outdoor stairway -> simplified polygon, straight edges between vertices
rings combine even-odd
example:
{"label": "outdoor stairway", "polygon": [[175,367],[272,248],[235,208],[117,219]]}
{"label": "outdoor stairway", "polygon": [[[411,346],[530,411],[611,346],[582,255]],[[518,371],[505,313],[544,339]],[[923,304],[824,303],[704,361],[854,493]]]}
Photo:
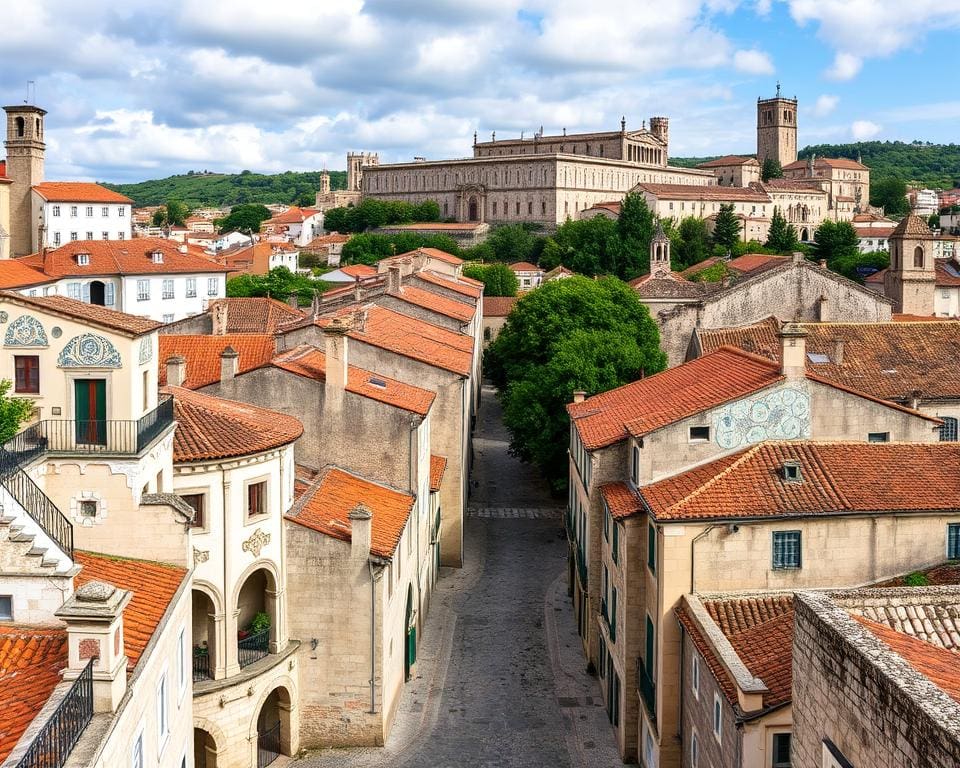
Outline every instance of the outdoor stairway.
{"label": "outdoor stairway", "polygon": [[42,498],[48,507],[44,510],[47,515],[55,514],[61,529],[65,526],[70,530],[69,545],[61,537],[59,541],[52,531],[47,531],[17,500],[11,492],[6,479],[0,479],[0,542],[7,541],[19,555],[32,562],[25,563],[25,571],[65,574],[74,567],[72,556],[72,526],[47,497],[30,481],[33,491],[31,498]]}

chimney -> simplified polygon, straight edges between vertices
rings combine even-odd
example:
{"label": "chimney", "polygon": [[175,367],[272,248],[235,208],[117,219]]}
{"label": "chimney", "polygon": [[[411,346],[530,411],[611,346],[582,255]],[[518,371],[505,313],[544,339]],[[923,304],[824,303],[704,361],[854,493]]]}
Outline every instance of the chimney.
{"label": "chimney", "polygon": [[802,264],[805,260],[805,255],[801,252],[792,252],[791,256],[793,264]]}
{"label": "chimney", "polygon": [[220,383],[223,384],[234,379],[238,371],[239,354],[232,346],[228,346],[220,353],[221,367]]}
{"label": "chimney", "polygon": [[348,334],[352,326],[349,318],[338,317],[333,319],[323,330],[325,346],[325,403],[337,408],[342,402],[343,394],[348,382]]}
{"label": "chimney", "polygon": [[111,584],[99,581],[89,581],[78,589],[54,614],[66,623],[68,643],[68,665],[62,676],[65,681],[76,680],[92,658],[94,713],[115,712],[126,691],[127,679],[127,658],[124,652],[123,610],[133,597],[132,592],[121,590]]}
{"label": "chimney", "polygon": [[830,306],[828,297],[824,294],[819,297],[817,301],[817,317],[820,322],[828,322],[831,320],[830,313]]}
{"label": "chimney", "polygon": [[914,410],[919,410],[921,404],[922,398],[922,392],[919,390],[913,390],[910,395],[910,408]]}
{"label": "chimney", "polygon": [[400,291],[402,282],[402,275],[400,265],[391,264],[388,268],[387,293],[396,293]]}
{"label": "chimney", "polygon": [[289,306],[295,309],[299,309],[299,301],[298,296],[296,292],[291,292],[288,297],[287,302]]}
{"label": "chimney", "polygon": [[226,301],[218,300],[213,304],[211,309],[212,323],[212,335],[225,335],[227,332],[228,309]]}
{"label": "chimney", "polygon": [[789,380],[796,380],[805,378],[806,366],[806,358],[805,341],[807,334],[799,324],[793,322],[789,322],[784,324],[780,332],[782,360],[782,373]]}
{"label": "chimney", "polygon": [[359,275],[355,277],[354,290],[354,301],[362,301],[362,292]]}
{"label": "chimney", "polygon": [[186,358],[180,355],[174,355],[167,358],[166,363],[166,381],[168,386],[179,387],[183,387],[186,376]]}
{"label": "chimney", "polygon": [[831,341],[831,349],[830,358],[832,363],[839,365],[843,363],[844,355],[844,342],[842,338],[833,338]]}
{"label": "chimney", "polygon": [[351,531],[351,555],[353,559],[366,561],[370,554],[372,518],[372,511],[362,503],[358,503],[348,514]]}
{"label": "chimney", "polygon": [[577,390],[573,392],[573,403],[580,403],[584,401],[586,397],[586,392],[582,390]]}
{"label": "chimney", "polygon": [[818,263],[821,269],[827,269],[827,263],[826,259],[819,259]]}
{"label": "chimney", "polygon": [[185,254],[188,253],[189,249],[187,243],[183,243],[178,246],[178,250],[181,254]]}

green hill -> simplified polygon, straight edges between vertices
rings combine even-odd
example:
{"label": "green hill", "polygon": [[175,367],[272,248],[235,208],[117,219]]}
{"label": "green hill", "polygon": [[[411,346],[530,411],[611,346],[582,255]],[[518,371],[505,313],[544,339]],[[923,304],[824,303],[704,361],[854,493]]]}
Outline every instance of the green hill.
{"label": "green hill", "polygon": [[[883,141],[874,141],[851,144],[824,144],[805,147],[798,154],[799,158],[806,159],[813,153],[820,157],[827,157],[856,159],[859,153],[864,164],[871,168],[871,179],[894,177],[906,182],[936,188],[950,188],[960,185],[960,145],[951,143],[946,145],[917,142],[910,143]],[[703,157],[686,157],[670,158],[670,164],[682,167],[693,167],[717,156]]]}
{"label": "green hill", "polygon": [[[245,170],[238,174],[191,173],[160,179],[128,184],[102,183],[107,187],[132,198],[137,206],[160,205],[171,199],[181,200],[192,208],[206,206],[229,206],[244,203],[278,203],[308,205],[313,204],[316,193],[319,189],[321,172],[287,172],[271,175],[254,173]],[[346,171],[329,171],[332,189],[346,189]]]}

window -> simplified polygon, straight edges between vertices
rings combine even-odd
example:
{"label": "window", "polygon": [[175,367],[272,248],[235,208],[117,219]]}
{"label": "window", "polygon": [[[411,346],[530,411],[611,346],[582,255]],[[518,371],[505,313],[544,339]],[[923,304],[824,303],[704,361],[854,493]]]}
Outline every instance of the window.
{"label": "window", "polygon": [[104,217],[108,217],[109,215],[109,207],[104,205],[101,209],[101,216]]}
{"label": "window", "polygon": [[612,559],[614,563],[618,563],[619,537],[619,526],[615,521],[612,523],[613,533],[611,548]]}
{"label": "window", "polygon": [[267,481],[260,481],[247,486],[247,518],[267,514],[267,498],[266,494],[267,488]]}
{"label": "window", "polygon": [[165,324],[172,323],[174,320],[174,314],[163,314],[162,317],[162,322]]}
{"label": "window", "polygon": [[56,217],[60,217],[60,205],[56,205],[52,207],[52,216]]}
{"label": "window", "polygon": [[947,551],[947,558],[953,560],[960,559],[960,523],[952,523],[947,526],[948,531],[947,538],[948,542]]}
{"label": "window", "polygon": [[86,209],[85,213],[87,217],[92,217],[93,215],[93,206],[87,206]]}
{"label": "window", "polygon": [[125,206],[119,206],[118,209],[118,213],[121,217],[125,216],[125,212],[126,212]]}
{"label": "window", "polygon": [[194,511],[194,517],[190,527],[197,528],[205,528],[205,495],[201,493],[193,494],[182,494],[181,497]]}
{"label": "window", "polygon": [[39,356],[15,355],[15,392],[20,393],[40,393],[39,380]]}
{"label": "window", "polygon": [[124,232],[120,231],[122,232],[118,232],[118,237],[117,239],[121,241],[125,239],[125,237]]}
{"label": "window", "polygon": [[192,298],[196,297],[197,293],[196,278],[191,277],[186,279],[186,298]]}
{"label": "window", "polygon": [[208,296],[218,296],[218,282],[217,278],[208,278],[207,292]]}
{"label": "window", "polygon": [[102,235],[101,239],[104,240],[108,240],[109,238],[109,232],[107,231],[102,231],[101,235]]}
{"label": "window", "polygon": [[72,282],[67,284],[67,293],[68,297],[79,300],[81,295],[81,286],[79,282]]}
{"label": "window", "polygon": [[889,442],[890,438],[889,432],[872,432],[868,434],[868,443],[882,443]]}
{"label": "window", "polygon": [[632,450],[631,473],[631,480],[634,485],[638,485],[639,477],[640,450],[638,445],[634,444]]}
{"label": "window", "polygon": [[70,209],[70,216],[75,218],[78,214],[78,207],[76,206],[71,206]]}
{"label": "window", "polygon": [[74,231],[70,233],[70,240],[73,242],[78,240],[78,233]]}
{"label": "window", "polygon": [[791,735],[788,731],[787,733],[774,733],[772,745],[772,768],[791,768],[791,759],[790,755],[791,739]]}
{"label": "window", "polygon": [[784,481],[792,483],[802,483],[802,477],[801,466],[798,461],[788,460],[784,462],[782,469],[782,474]]}
{"label": "window", "polygon": [[98,511],[98,503],[94,500],[81,500],[79,508],[80,516],[83,518],[95,519]]}
{"label": "window", "polygon": [[141,730],[138,734],[134,743],[131,754],[131,768],[144,768],[145,761],[144,756],[143,733],[141,726]]}
{"label": "window", "polygon": [[89,240],[93,240],[94,235],[93,231],[87,231],[85,234],[85,239],[89,241]]}
{"label": "window", "polygon": [[13,621],[13,614],[12,595],[0,595],[0,620],[9,621]]}
{"label": "window", "polygon": [[699,749],[698,738],[696,732],[693,732],[691,738],[691,753],[690,757],[691,761],[691,768],[698,768]]}
{"label": "window", "polygon": [[722,712],[722,706],[719,696],[715,692],[714,696],[713,715],[713,729],[714,735],[719,744],[721,742]]}
{"label": "window", "polygon": [[162,282],[162,299],[174,299],[174,281],[171,279],[164,279]]}
{"label": "window", "polygon": [[917,246],[914,251],[914,267],[922,269],[924,268],[924,251],[922,246]]}
{"label": "window", "polygon": [[653,575],[656,575],[656,539],[657,535],[656,528],[653,524],[648,523],[648,543],[647,564],[649,569]]}
{"label": "window", "polygon": [[695,699],[699,699],[700,677],[700,666],[699,657],[695,651],[692,655],[691,676],[691,688]]}
{"label": "window", "polygon": [[945,441],[954,442],[958,441],[958,419],[954,417],[941,417],[943,422],[940,428],[939,435],[940,441]]}
{"label": "window", "polygon": [[178,688],[178,700],[181,701],[186,688],[187,678],[187,664],[186,657],[187,653],[185,633],[185,627],[182,627],[178,635],[177,650]]}
{"label": "window", "polygon": [[137,301],[146,301],[150,299],[150,285],[149,280],[143,279],[139,279],[137,282]]}
{"label": "window", "polygon": [[59,232],[55,232],[54,235],[54,244],[58,247],[61,243],[61,233]]}
{"label": "window", "polygon": [[689,428],[689,438],[690,442],[704,442],[710,440],[710,426],[693,426]]}
{"label": "window", "polygon": [[801,565],[801,531],[775,531],[773,535],[773,569],[799,569]]}
{"label": "window", "polygon": [[156,696],[157,716],[156,714],[158,753],[162,752],[169,736],[169,716],[167,698],[167,684],[166,671],[161,676],[156,691]]}

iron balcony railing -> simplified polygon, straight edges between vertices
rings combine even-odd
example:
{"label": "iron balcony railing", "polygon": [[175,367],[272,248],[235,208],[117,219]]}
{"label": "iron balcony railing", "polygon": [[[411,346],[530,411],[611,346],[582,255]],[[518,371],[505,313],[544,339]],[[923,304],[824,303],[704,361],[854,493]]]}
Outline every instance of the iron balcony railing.
{"label": "iron balcony railing", "polygon": [[280,744],[280,723],[279,719],[274,725],[265,731],[258,733],[257,743],[258,751],[257,764],[258,768],[264,768],[277,760],[281,753]]}
{"label": "iron balcony railing", "polygon": [[64,765],[86,726],[93,717],[93,683],[92,670],[95,659],[91,659],[80,674],[54,712],[34,738],[26,752],[17,764],[16,768],[60,768]]}
{"label": "iron balcony railing", "polygon": [[646,668],[641,659],[637,658],[636,670],[637,688],[646,706],[649,715],[654,724],[656,721],[656,683],[649,675]]}
{"label": "iron balcony railing", "polygon": [[214,678],[210,671],[210,657],[205,648],[202,652],[195,648],[193,655],[193,682],[200,682]]}
{"label": "iron balcony railing", "polygon": [[238,641],[238,648],[239,666],[242,668],[257,661],[262,658],[266,657],[269,653],[269,640],[270,630],[269,628],[250,635]]}

